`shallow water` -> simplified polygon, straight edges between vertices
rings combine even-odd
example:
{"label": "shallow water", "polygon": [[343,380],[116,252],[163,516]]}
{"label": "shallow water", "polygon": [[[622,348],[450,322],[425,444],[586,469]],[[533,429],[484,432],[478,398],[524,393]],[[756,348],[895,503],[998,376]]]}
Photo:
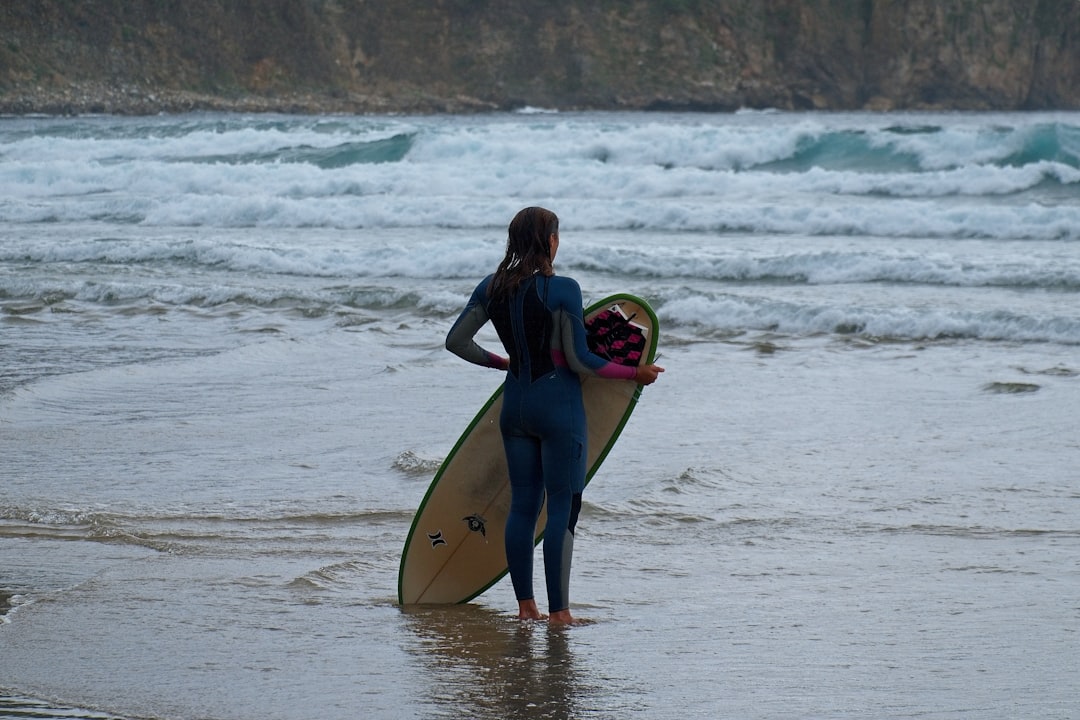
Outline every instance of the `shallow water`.
{"label": "shallow water", "polygon": [[[39,453],[51,443],[94,449],[48,463],[49,476],[78,478],[58,505],[70,517],[7,519],[2,526],[6,571],[32,587],[36,601],[18,606],[3,630],[3,675],[20,691],[135,717],[347,717],[360,710],[374,717],[435,717],[466,712],[475,717],[706,717],[910,716],[1069,717],[1076,706],[1078,493],[1065,459],[1077,451],[1077,380],[1050,373],[1033,394],[988,393],[982,385],[1046,358],[967,347],[839,349],[796,347],[768,353],[732,344],[671,349],[664,383],[648,390],[613,459],[590,485],[575,561],[574,611],[592,623],[560,632],[511,620],[512,593],[503,582],[466,608],[400,609],[393,602],[398,552],[429,475],[407,462],[454,440],[437,418],[467,420],[476,387],[428,391],[420,378],[457,372],[452,362],[434,359],[432,369],[394,372],[399,398],[420,392],[431,411],[403,431],[379,402],[366,403],[363,363],[352,377],[321,368],[303,348],[279,347],[274,371],[226,373],[233,412],[223,412],[222,382],[205,389],[198,360],[138,376],[68,378],[63,412],[50,417],[44,397],[27,392],[8,405],[5,455],[38,492],[49,481]],[[290,390],[288,365],[298,359],[307,382]],[[342,365],[352,355],[346,343],[329,351]],[[322,387],[319,406],[306,408],[311,387]],[[167,409],[186,396],[184,414]],[[273,410],[257,400],[273,394]]]}
{"label": "shallow water", "polygon": [[[585,116],[426,120],[202,118],[51,120],[0,122],[0,175],[11,189],[0,205],[9,232],[0,241],[0,598],[0,717],[249,718],[808,718],[1073,718],[1080,707],[1080,489],[1080,310],[1080,248],[1073,220],[1076,185],[1075,120],[1059,116],[738,116],[726,117]],[[589,301],[618,290],[646,296],[660,315],[663,378],[645,394],[619,442],[587,490],[575,553],[571,609],[587,623],[562,630],[513,620],[514,596],[505,580],[465,607],[398,608],[396,568],[413,513],[445,453],[500,380],[497,373],[464,365],[441,348],[446,329],[474,283],[497,261],[508,214],[538,195],[565,217],[559,271],[579,279]],[[340,145],[349,133],[412,138],[376,164],[362,157],[324,167],[296,148]],[[806,153],[812,136],[818,153],[858,138],[904,142],[902,154],[867,153],[861,175]],[[535,185],[517,167],[529,145],[547,141],[578,184],[574,195],[548,174]],[[668,168],[645,159],[633,200],[612,201],[611,188],[633,176],[633,155],[652,137]],[[910,161],[922,142],[978,147],[982,160],[945,167],[936,151]],[[686,218],[738,217],[746,228],[683,227]],[[912,212],[911,187],[923,187],[913,238],[896,230]],[[840,204],[867,221],[850,227],[822,210]],[[794,216],[830,223],[819,232],[784,230]],[[1011,145],[1033,136],[1038,157],[1019,161]],[[785,166],[776,168],[776,137],[794,137]],[[242,187],[231,205],[199,198]],[[710,163],[683,151],[680,140],[710,151]],[[961,178],[969,185],[959,198],[942,187]],[[1047,127],[1057,127],[1057,150],[1046,151]],[[703,192],[726,184],[738,197]],[[901,122],[919,132],[886,131]]]}

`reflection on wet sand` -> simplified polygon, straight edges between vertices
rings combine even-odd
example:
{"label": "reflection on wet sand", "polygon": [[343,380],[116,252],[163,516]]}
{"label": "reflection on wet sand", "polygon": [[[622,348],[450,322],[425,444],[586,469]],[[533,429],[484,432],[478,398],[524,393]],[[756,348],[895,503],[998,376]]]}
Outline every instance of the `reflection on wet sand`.
{"label": "reflection on wet sand", "polygon": [[514,719],[543,719],[558,720],[579,717],[595,708],[597,690],[589,685],[581,668],[576,666],[570,644],[575,629],[550,627],[544,622],[524,622],[482,607],[467,604],[451,606],[417,606],[401,608],[417,641],[408,650],[422,658],[430,675],[431,702],[441,710],[458,717]]}

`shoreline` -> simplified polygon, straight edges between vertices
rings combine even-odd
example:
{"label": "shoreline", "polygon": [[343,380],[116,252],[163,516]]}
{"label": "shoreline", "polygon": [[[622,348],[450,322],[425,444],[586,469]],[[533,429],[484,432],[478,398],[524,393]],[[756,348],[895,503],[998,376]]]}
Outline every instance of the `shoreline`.
{"label": "shoreline", "polygon": [[420,114],[467,114],[515,110],[466,96],[446,97],[418,92],[396,95],[377,95],[341,94],[302,90],[271,94],[237,93],[212,93],[132,85],[115,86],[96,83],[80,83],[62,87],[19,87],[0,92],[0,116],[63,116],[96,115],[145,116],[199,112],[307,114],[388,114],[397,115]]}
{"label": "shoreline", "polygon": [[[89,82],[58,86],[15,87],[0,91],[0,117],[21,117],[36,116],[69,117],[88,115],[144,116],[205,112],[304,115],[467,115],[514,111],[529,107],[521,103],[497,103],[466,95],[448,96],[407,88],[391,93],[360,94],[304,89],[261,94],[239,90],[232,92],[201,92],[192,90]],[[561,112],[675,112],[732,114],[742,109],[788,111],[794,108],[770,107],[739,107],[706,103],[675,103],[623,98],[603,106],[556,106],[544,109]],[[820,107],[815,110],[824,113],[870,113],[1061,112],[1076,112],[1067,108],[1033,108],[1027,109],[973,106],[963,103],[933,103],[901,108],[888,102],[873,102],[860,107]]]}

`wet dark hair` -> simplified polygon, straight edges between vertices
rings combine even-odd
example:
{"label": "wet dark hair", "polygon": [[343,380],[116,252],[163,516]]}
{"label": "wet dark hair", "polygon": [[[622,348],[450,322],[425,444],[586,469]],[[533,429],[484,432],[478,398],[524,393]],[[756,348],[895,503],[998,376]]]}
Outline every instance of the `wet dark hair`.
{"label": "wet dark hair", "polygon": [[518,212],[509,225],[506,253],[494,275],[489,291],[492,298],[501,298],[509,296],[526,280],[537,273],[547,276],[554,275],[551,259],[550,236],[558,234],[559,219],[552,211],[539,207],[527,207]]}

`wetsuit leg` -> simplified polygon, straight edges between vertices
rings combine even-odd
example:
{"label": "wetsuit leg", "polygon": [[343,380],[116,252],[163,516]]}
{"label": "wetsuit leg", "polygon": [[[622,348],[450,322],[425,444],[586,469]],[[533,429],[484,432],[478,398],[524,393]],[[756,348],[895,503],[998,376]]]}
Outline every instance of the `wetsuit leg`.
{"label": "wetsuit leg", "polygon": [[503,439],[511,485],[511,503],[505,529],[505,550],[512,582],[517,600],[528,600],[534,598],[533,581],[533,559],[536,522],[543,505],[544,491],[540,445],[539,439],[515,432],[503,430]]}
{"label": "wetsuit leg", "polygon": [[569,585],[574,539],[574,527],[577,517],[575,509],[580,507],[580,489],[584,482],[585,468],[585,448],[583,438],[573,431],[573,423],[569,428],[565,427],[555,436],[544,440],[542,453],[543,457],[545,486],[547,491],[548,512],[544,539],[545,578],[550,612],[557,612],[569,608]]}

